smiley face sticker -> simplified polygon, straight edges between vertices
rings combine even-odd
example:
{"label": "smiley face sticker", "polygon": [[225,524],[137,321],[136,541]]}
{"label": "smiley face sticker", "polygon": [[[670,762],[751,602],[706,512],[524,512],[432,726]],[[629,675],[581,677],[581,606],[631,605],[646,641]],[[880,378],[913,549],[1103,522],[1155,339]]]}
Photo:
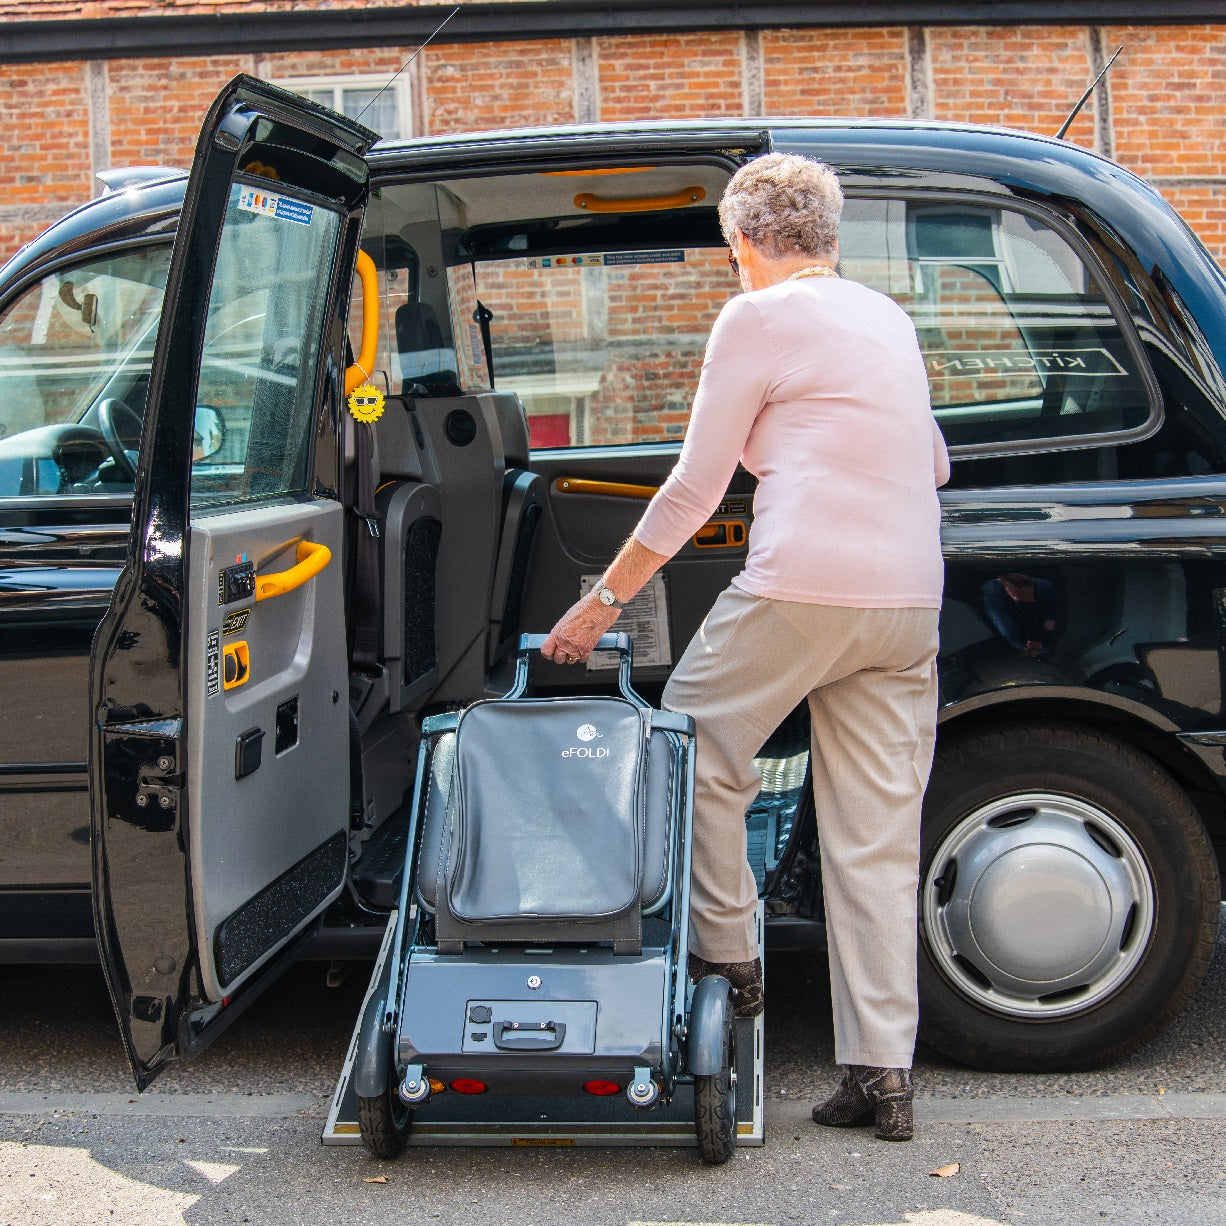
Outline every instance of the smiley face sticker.
{"label": "smiley face sticker", "polygon": [[379,419],[384,412],[385,398],[384,393],[369,383],[358,385],[347,397],[347,406],[352,417],[357,421],[363,423],[371,423]]}

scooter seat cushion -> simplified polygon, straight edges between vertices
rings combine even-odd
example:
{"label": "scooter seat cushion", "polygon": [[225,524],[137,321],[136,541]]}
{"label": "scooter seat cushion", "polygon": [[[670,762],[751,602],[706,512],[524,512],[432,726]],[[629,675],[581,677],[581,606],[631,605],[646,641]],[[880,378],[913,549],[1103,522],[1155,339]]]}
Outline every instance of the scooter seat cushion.
{"label": "scooter seat cushion", "polygon": [[450,911],[464,923],[484,923],[537,919],[556,921],[612,918],[640,905],[642,837],[648,713],[619,697],[482,702],[464,711],[456,734],[454,780],[450,797],[452,819],[445,877]]}

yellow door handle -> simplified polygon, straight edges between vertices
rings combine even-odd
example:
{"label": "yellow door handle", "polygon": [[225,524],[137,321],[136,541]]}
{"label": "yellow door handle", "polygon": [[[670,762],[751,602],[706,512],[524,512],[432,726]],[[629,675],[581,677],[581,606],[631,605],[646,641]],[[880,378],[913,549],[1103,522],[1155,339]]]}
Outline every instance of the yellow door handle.
{"label": "yellow door handle", "polygon": [[699,549],[720,548],[738,548],[744,545],[746,538],[746,528],[744,522],[737,520],[729,521],[709,521],[693,538],[694,545]]}
{"label": "yellow door handle", "polygon": [[229,690],[245,684],[250,677],[250,656],[249,645],[245,640],[225,644],[223,650],[223,688]]}
{"label": "yellow door handle", "polygon": [[284,594],[302,585],[324,569],[331,560],[331,551],[326,545],[303,540],[298,543],[296,551],[297,564],[289,569],[264,576],[257,576],[255,597],[257,601]]}

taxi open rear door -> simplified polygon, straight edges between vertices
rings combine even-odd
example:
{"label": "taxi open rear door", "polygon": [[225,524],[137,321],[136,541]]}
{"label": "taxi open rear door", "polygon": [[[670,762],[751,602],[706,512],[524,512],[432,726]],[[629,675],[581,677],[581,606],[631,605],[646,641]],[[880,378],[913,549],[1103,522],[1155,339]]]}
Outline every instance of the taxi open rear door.
{"label": "taxi open rear door", "polygon": [[150,378],[128,559],[94,643],[91,667],[91,780],[95,920],[105,972],[138,1086],[144,1088],[171,1059],[201,1050],[294,956],[344,885],[348,855],[348,728],[342,508],[337,497],[337,417],[345,388],[345,321],[369,181],[365,153],[377,135],[348,119],[253,78],[240,75],[215,100],[201,132],[178,230]]}

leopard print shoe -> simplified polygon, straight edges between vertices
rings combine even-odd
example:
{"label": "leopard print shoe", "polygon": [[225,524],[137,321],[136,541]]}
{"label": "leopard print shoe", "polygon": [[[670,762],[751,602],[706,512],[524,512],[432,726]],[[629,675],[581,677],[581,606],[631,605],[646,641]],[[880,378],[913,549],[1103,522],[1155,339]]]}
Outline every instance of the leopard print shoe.
{"label": "leopard print shoe", "polygon": [[843,1079],[832,1095],[824,1102],[812,1108],[812,1117],[815,1122],[824,1126],[841,1127],[865,1125],[873,1121],[874,1108],[855,1078],[849,1067],[845,1072]]}
{"label": "leopard print shoe", "polygon": [[746,962],[716,963],[709,962],[695,954],[689,953],[687,967],[689,978],[695,983],[709,975],[721,976],[728,981],[732,989],[731,997],[735,1016],[739,1018],[754,1018],[764,1011],[764,988],[761,958]]}
{"label": "leopard print shoe", "polygon": [[840,1085],[829,1099],[812,1109],[812,1117],[816,1123],[828,1126],[860,1126],[873,1123],[875,1136],[886,1141],[910,1141],[913,1137],[913,1088],[911,1070],[862,1066],[849,1066]]}

